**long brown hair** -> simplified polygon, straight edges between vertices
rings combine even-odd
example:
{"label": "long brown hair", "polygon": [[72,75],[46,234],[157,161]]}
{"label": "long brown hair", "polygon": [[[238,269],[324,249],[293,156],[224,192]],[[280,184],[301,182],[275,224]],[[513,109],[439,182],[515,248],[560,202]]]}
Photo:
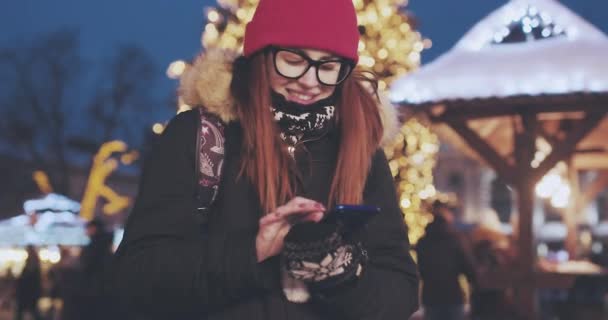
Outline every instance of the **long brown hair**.
{"label": "long brown hair", "polygon": [[[267,67],[266,55],[261,52],[249,58],[240,57],[235,61],[231,89],[236,101],[236,107],[243,131],[243,157],[240,174],[248,177],[257,190],[261,206],[267,214],[294,197],[293,181],[294,177],[294,163],[287,151],[284,142],[280,139],[278,127],[269,110],[271,103],[270,94],[271,90]],[[376,91],[377,81],[367,73],[357,70],[337,88],[336,119],[340,132],[340,144],[336,166],[329,197],[329,206],[339,203],[350,204],[357,204],[362,202],[363,191],[373,155],[379,145],[383,132],[379,111]]]}

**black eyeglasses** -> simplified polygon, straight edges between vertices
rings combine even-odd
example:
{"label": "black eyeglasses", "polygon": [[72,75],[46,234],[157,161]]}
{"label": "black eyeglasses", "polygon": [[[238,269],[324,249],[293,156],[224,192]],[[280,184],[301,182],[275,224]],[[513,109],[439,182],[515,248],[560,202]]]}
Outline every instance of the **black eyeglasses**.
{"label": "black eyeglasses", "polygon": [[311,67],[315,68],[317,80],[323,85],[332,86],[338,85],[346,79],[350,74],[355,66],[353,62],[345,59],[337,58],[333,58],[325,60],[313,60],[301,51],[283,48],[271,47],[270,49],[273,55],[274,67],[278,74],[289,79],[297,79],[303,76]]}

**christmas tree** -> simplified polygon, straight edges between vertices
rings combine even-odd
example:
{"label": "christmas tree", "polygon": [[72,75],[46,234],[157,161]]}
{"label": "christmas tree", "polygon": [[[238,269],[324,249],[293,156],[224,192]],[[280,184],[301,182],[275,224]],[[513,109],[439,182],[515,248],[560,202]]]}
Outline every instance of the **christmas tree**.
{"label": "christmas tree", "polygon": [[[406,0],[352,0],[357,11],[361,38],[359,45],[360,66],[373,71],[379,76],[379,88],[382,92],[387,89],[392,80],[418,67],[420,63],[420,53],[431,45],[430,40],[422,38],[416,30],[413,20],[405,11]],[[390,167],[395,178],[400,199],[400,203],[405,219],[408,224],[410,241],[414,244],[423,233],[426,225],[431,219],[423,204],[424,201],[435,196],[432,173],[438,148],[438,138],[426,127],[413,118],[404,124],[396,138],[394,146],[384,149],[390,160]],[[246,24],[251,20],[259,0],[218,0],[218,5],[206,10],[207,22],[201,39],[204,49],[223,48],[241,51]]]}

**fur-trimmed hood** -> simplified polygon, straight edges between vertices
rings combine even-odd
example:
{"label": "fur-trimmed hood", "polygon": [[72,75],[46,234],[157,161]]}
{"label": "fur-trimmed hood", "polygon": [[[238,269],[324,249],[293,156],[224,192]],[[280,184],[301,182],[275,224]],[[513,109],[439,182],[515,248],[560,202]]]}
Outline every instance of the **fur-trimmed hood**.
{"label": "fur-trimmed hood", "polygon": [[[225,122],[229,122],[238,120],[238,115],[236,111],[235,102],[230,91],[230,85],[232,78],[232,64],[238,55],[233,51],[214,49],[201,54],[195,60],[192,66],[182,75],[179,92],[186,104],[193,106],[204,106],[209,111],[215,114]],[[395,107],[388,102],[388,99],[381,97],[381,102],[378,107],[384,130],[384,134],[381,142],[382,146],[386,146],[390,144],[393,138],[399,129],[399,125],[397,113]]]}

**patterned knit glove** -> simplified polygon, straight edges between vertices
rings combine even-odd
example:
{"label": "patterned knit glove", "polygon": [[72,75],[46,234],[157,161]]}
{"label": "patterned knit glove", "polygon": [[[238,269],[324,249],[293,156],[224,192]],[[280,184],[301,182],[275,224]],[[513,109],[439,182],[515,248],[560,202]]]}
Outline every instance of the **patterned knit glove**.
{"label": "patterned knit glove", "polygon": [[319,290],[332,289],[355,279],[361,275],[367,256],[360,244],[353,244],[345,242],[336,224],[320,223],[301,223],[293,226],[284,240],[284,248],[282,252],[282,259],[283,265],[288,275],[307,284],[312,291]]}

